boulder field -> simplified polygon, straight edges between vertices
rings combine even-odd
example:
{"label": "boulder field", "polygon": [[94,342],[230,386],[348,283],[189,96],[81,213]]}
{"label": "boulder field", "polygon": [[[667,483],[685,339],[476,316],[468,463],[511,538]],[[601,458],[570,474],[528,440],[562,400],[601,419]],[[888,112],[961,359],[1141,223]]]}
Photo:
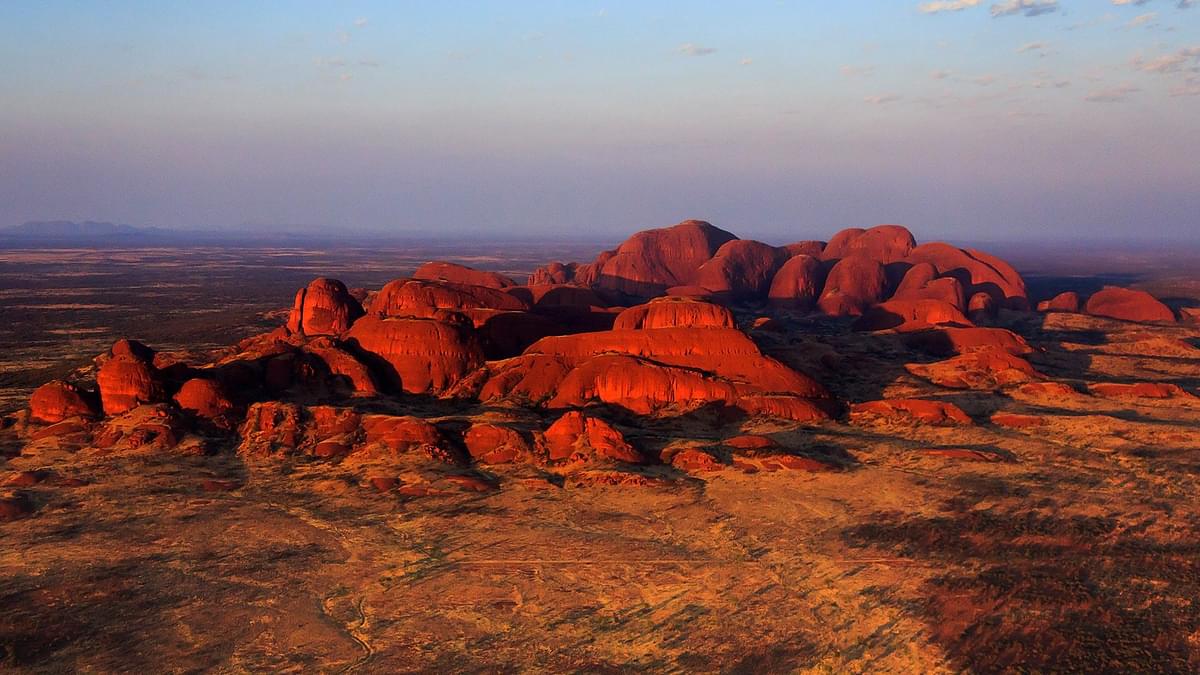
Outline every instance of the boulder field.
{"label": "boulder field", "polygon": [[[971,415],[946,399],[844,395],[859,366],[835,353],[796,348],[814,335],[879,335],[904,354],[895,365],[899,376],[933,391],[1046,389],[1058,384],[1027,359],[1038,352],[1017,333],[992,324],[998,317],[1032,316],[1024,280],[1012,266],[983,252],[938,242],[919,244],[908,229],[895,225],[843,230],[824,242],[808,240],[780,246],[739,238],[706,222],[692,220],[639,233],[588,263],[555,262],[534,270],[523,285],[503,274],[434,261],[376,291],[350,291],[339,279],[318,278],[297,292],[285,325],[204,356],[161,354],[135,340],[119,340],[79,377],[48,382],[33,393],[23,427],[31,447],[53,441],[78,450],[210,453],[232,448],[250,458],[306,457],[314,461],[367,463],[398,456],[453,468],[456,485],[465,490],[493,490],[494,480],[461,472],[507,464],[530,465],[580,484],[651,485],[676,473],[701,475],[717,471],[828,470],[829,462],[795,454],[745,430],[754,425],[817,426],[843,420],[877,429],[893,426],[961,427],[976,424]],[[1036,305],[1043,312],[1083,312],[1111,319],[1156,323],[1175,322],[1171,309],[1143,291],[1107,287],[1085,300],[1067,291]],[[1137,384],[1092,386],[1092,397],[1188,399],[1188,392]],[[677,423],[700,424],[712,442],[676,447],[647,430]],[[376,476],[367,482],[383,492],[399,489],[395,478]],[[1021,416],[999,414],[991,422],[1008,428],[1024,425]]]}

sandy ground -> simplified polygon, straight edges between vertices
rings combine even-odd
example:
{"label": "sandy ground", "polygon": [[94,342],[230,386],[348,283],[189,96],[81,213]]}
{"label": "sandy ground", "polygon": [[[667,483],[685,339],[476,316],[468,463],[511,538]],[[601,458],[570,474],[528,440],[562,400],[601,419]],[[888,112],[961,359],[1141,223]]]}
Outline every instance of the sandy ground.
{"label": "sandy ground", "polygon": [[[46,450],[10,459],[1,471],[48,469],[54,477],[23,490],[37,507],[34,516],[0,524],[0,663],[28,670],[591,672],[802,672],[1195,671],[1200,669],[1200,400],[1113,400],[1082,394],[1058,398],[937,388],[907,373],[893,337],[816,332],[757,336],[768,351],[812,372],[848,401],[914,395],[955,401],[973,417],[974,425],[954,428],[833,422],[809,428],[747,421],[741,430],[766,433],[796,452],[838,457],[843,470],[834,472],[716,473],[645,486],[550,486],[519,467],[497,471],[499,491],[404,497],[371,489],[362,466],[301,459],[250,459],[227,451],[207,458],[162,454],[97,455]],[[1090,381],[1174,382],[1195,395],[1200,384],[1200,330],[1150,327],[1072,315],[1013,315],[1005,321],[1042,350],[1029,358],[1045,375],[1083,390]],[[634,442],[649,445],[714,434],[713,429],[648,421],[641,429],[626,420],[622,427]],[[998,410],[1038,416],[1042,425],[1015,430],[988,422]],[[977,449],[980,461],[921,452],[930,447]]]}

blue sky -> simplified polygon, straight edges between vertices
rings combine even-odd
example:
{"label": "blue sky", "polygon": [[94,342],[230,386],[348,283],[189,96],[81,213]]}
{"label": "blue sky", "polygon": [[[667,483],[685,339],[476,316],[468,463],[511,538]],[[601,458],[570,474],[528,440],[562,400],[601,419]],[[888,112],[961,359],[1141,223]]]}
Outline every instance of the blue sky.
{"label": "blue sky", "polygon": [[1200,231],[1200,2],[1165,0],[1039,0],[651,2],[77,2],[13,0],[0,8],[0,225],[35,219],[98,219],[170,227],[318,227],[326,230],[519,234],[609,238],[691,217],[705,218],[745,236],[781,241],[828,234],[841,227],[900,221],[925,238],[999,239],[1096,237],[1185,239]]}

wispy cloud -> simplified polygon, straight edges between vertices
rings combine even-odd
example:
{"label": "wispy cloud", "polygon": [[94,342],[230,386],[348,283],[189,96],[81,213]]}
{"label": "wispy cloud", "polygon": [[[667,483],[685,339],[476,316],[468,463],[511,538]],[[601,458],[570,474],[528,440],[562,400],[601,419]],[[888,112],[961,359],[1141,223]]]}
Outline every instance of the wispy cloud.
{"label": "wispy cloud", "polygon": [[871,65],[858,66],[852,65],[841,65],[839,70],[843,76],[850,77],[868,77],[874,74],[875,70],[875,66]]}
{"label": "wispy cloud", "polygon": [[947,70],[938,70],[931,73],[931,78],[938,80],[943,80],[948,78],[953,75],[953,71]]}
{"label": "wispy cloud", "polygon": [[1053,88],[1060,89],[1069,87],[1071,83],[1067,80],[1061,79],[1054,79],[1039,79],[1028,84],[1035,89],[1044,89]]}
{"label": "wispy cloud", "polygon": [[748,57],[744,57],[739,61],[739,65],[748,66],[753,64],[753,59]]}
{"label": "wispy cloud", "polygon": [[324,68],[341,69],[345,69],[358,67],[369,68],[376,68],[382,66],[379,61],[371,59],[348,60],[340,58],[317,58],[313,60],[314,65]]}
{"label": "wispy cloud", "polygon": [[918,6],[918,11],[929,14],[944,12],[955,12],[980,5],[983,0],[935,0],[937,1],[926,2]]}
{"label": "wispy cloud", "polygon": [[365,27],[369,24],[369,20],[361,17],[354,20],[353,23],[354,27],[361,28]]}
{"label": "wispy cloud", "polygon": [[1170,95],[1174,97],[1195,96],[1200,96],[1200,78],[1193,77],[1189,79],[1181,85],[1175,87],[1170,90]]}
{"label": "wispy cloud", "polygon": [[1146,4],[1151,0],[1112,0],[1112,4],[1117,6],[1134,5],[1142,5]]}
{"label": "wispy cloud", "polygon": [[710,55],[718,51],[716,48],[703,46],[688,42],[680,45],[676,51],[688,56],[703,56]]}
{"label": "wispy cloud", "polygon": [[864,102],[875,105],[883,105],[901,100],[903,97],[896,94],[884,94],[880,95],[877,95],[865,97]]}
{"label": "wispy cloud", "polygon": [[[997,17],[1021,14],[1030,17],[1056,12],[1059,8],[1058,0],[1001,0],[990,5],[990,12],[992,17]],[[927,14],[933,14],[947,12],[956,12],[982,5],[982,0],[933,0],[918,5],[918,11]],[[1194,0],[1185,0],[1190,2]]]}
{"label": "wispy cloud", "polygon": [[1140,56],[1134,58],[1131,63],[1135,70],[1161,74],[1173,73],[1188,70],[1200,72],[1200,45],[1182,49],[1174,53],[1159,56],[1150,60],[1145,60]]}
{"label": "wispy cloud", "polygon": [[1154,20],[1157,16],[1157,12],[1150,12],[1144,14],[1138,15],[1128,22],[1127,27],[1132,28],[1145,25]]}
{"label": "wispy cloud", "polygon": [[1028,17],[1033,17],[1058,11],[1058,0],[1003,0],[992,5],[990,9],[992,17],[997,17],[1021,14]]}
{"label": "wispy cloud", "polygon": [[1019,54],[1028,53],[1034,53],[1039,57],[1045,57],[1051,54],[1051,47],[1050,43],[1044,42],[1032,42],[1021,45],[1014,51]]}
{"label": "wispy cloud", "polygon": [[1112,87],[1093,91],[1086,95],[1084,100],[1090,102],[1097,102],[1110,103],[1123,101],[1131,94],[1140,91],[1139,88],[1127,83]]}

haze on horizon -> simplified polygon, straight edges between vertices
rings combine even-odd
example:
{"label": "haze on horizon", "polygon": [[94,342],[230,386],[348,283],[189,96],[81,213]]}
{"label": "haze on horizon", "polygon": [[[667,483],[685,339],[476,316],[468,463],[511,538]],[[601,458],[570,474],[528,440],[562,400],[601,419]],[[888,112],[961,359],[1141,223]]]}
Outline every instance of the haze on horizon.
{"label": "haze on horizon", "polygon": [[631,2],[310,2],[214,3],[49,1],[0,4],[0,191],[0,226],[31,220],[102,220],[172,228],[224,229],[296,223],[333,232],[445,233],[617,238],[636,230],[700,216],[743,236],[788,240],[883,222],[908,224],[921,237],[978,240],[1069,238],[1180,240],[1195,236],[1200,205],[1200,3],[1193,0],[919,0],[850,3],[789,0],[739,3]]}

